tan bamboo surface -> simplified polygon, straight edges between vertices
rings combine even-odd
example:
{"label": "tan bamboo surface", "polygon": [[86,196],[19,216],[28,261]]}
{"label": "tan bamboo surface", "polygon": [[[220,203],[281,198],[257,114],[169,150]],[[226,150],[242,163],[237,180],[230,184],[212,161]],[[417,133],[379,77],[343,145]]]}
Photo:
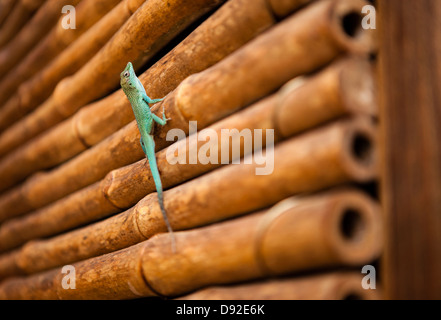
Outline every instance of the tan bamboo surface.
{"label": "tan bamboo surface", "polygon": [[159,234],[149,240],[122,250],[73,264],[76,272],[76,290],[64,290],[61,285],[62,275],[59,268],[31,276],[6,280],[0,284],[0,299],[19,299],[119,299],[160,294],[167,297],[176,296],[210,285],[243,281],[272,275],[289,274],[299,271],[344,266],[358,266],[371,261],[381,255],[382,239],[378,236],[382,231],[379,207],[373,200],[358,191],[338,190],[310,196],[288,198],[265,212],[250,215],[206,227],[176,233],[178,253],[172,253],[170,249],[170,238],[168,234]]}
{"label": "tan bamboo surface", "polygon": [[[173,128],[180,128],[188,132],[188,120],[198,120],[198,127],[204,127],[217,118],[223,117],[271,92],[295,75],[316,69],[328,60],[332,60],[343,49],[333,40],[324,41],[325,48],[316,49],[317,42],[310,43],[313,48],[306,47],[307,41],[297,44],[290,39],[297,37],[311,39],[319,36],[310,33],[310,29],[305,29],[305,20],[317,27],[315,18],[324,19],[320,14],[328,18],[328,10],[340,8],[348,1],[329,2],[324,1],[311,6],[262,35],[209,69],[188,78],[155,109],[164,107],[168,117],[172,118]],[[22,185],[10,191],[4,198],[22,198],[23,193],[27,193],[26,200],[21,199],[19,207],[26,207],[31,202],[34,208],[38,208],[101,179],[111,170],[134,162],[142,158],[143,154],[139,144],[139,132],[134,121],[97,145],[52,171],[35,176]],[[168,125],[157,129],[155,134],[157,148],[161,149],[170,144],[165,139],[165,134],[172,126]],[[363,47],[363,52],[370,47],[364,40],[359,44],[352,39],[344,38],[345,47]],[[325,23],[326,32],[331,32],[340,25],[336,22],[337,26],[331,27]],[[309,64],[299,64],[295,61],[313,59]],[[261,60],[258,52],[273,55]],[[246,84],[246,88],[251,88],[244,93],[239,83]],[[224,87],[221,91],[216,86],[224,81]],[[321,57],[323,51],[333,53],[329,55],[325,54],[326,58]],[[309,51],[322,53],[316,57]],[[245,71],[237,72],[238,65]],[[212,105],[208,113],[206,105]],[[325,46],[332,44],[331,49]],[[202,103],[198,101],[208,99]],[[298,23],[302,27],[297,28]],[[333,51],[335,44],[337,49]],[[192,113],[188,111],[191,107]]]}
{"label": "tan bamboo surface", "polygon": [[[171,0],[166,2],[162,0],[151,0],[144,3],[99,52],[74,74],[58,83],[52,95],[33,112],[6,130],[0,137],[0,155],[2,155],[72,115],[80,108],[86,104],[106,94],[111,90],[119,86],[119,75],[129,61],[133,62],[136,70],[162,48],[180,32],[201,16],[222,3],[225,0],[195,0],[190,2],[183,0]],[[148,20],[152,23],[144,23]],[[93,86],[93,90],[89,89]]]}
{"label": "tan bamboo surface", "polygon": [[[0,48],[4,46],[18,33],[23,26],[33,14],[35,10],[43,4],[45,0],[18,0],[13,7],[11,13],[9,14],[1,27],[0,36]],[[0,73],[3,77],[2,71]],[[7,2],[5,6],[8,6]]]}
{"label": "tan bamboo surface", "polygon": [[[155,96],[163,96],[174,89],[186,76],[203,70],[217,62],[261,32],[276,22],[264,0],[250,2],[246,0],[233,0],[228,2],[212,15],[187,38],[139,77],[149,93]],[[81,152],[88,146],[95,144],[133,120],[133,114],[126,98],[121,90],[97,102],[85,107],[78,113],[46,133],[11,154],[0,162],[0,171],[5,182],[11,184],[40,169],[47,168],[60,163]],[[292,0],[292,11],[296,8],[297,0]],[[63,52],[57,61],[64,60],[60,57],[68,54]],[[58,139],[62,133],[65,139]],[[77,53],[78,49],[73,51]]]}
{"label": "tan bamboo surface", "polygon": [[[79,69],[99,51],[111,37],[136,10],[145,0],[125,0],[122,1],[55,58],[43,69],[32,77],[27,81],[21,84],[15,95],[10,98],[0,110],[0,128],[6,128],[28,113],[49,97],[58,82],[65,77],[70,75]],[[3,53],[9,59],[16,56],[16,53],[10,53],[12,49]],[[73,3],[69,0],[64,0],[70,4]],[[59,1],[55,0],[59,7]],[[30,36],[28,31],[25,35]],[[59,16],[60,9],[57,13]],[[20,45],[22,41],[20,38]]]}
{"label": "tan bamboo surface", "polygon": [[363,277],[360,272],[354,271],[334,271],[317,274],[296,277],[269,279],[264,281],[225,286],[216,286],[203,289],[177,299],[181,300],[377,300],[383,297],[378,288],[375,290],[364,290],[361,285]]}
{"label": "tan bamboo surface", "polygon": [[[369,114],[375,111],[371,81],[369,77],[369,64],[362,59],[354,58],[348,58],[333,64],[325,70],[305,81],[299,86],[289,83],[278,94],[229,117],[208,128],[217,131],[219,136],[222,128],[234,128],[240,130],[244,128],[255,129],[275,128],[275,135],[276,141],[283,137],[291,136],[298,130],[305,130],[305,126],[295,125],[302,123],[307,123],[312,127],[341,115],[352,112]],[[149,193],[155,191],[150,172],[143,159],[135,164],[112,171],[101,182],[94,184],[67,197],[51,206],[49,210],[39,212],[40,216],[49,212],[50,221],[65,220],[66,216],[80,216],[92,220],[118,212],[118,208],[127,208],[135,204]],[[181,166],[174,171],[166,160],[167,149],[157,153],[160,170],[163,174],[163,182],[165,187],[170,187],[191,178],[202,174],[219,166],[215,164],[192,166],[192,170],[188,170],[188,165]],[[202,144],[193,140],[194,147],[199,152]],[[355,78],[362,79],[363,85],[351,80]],[[292,130],[286,130],[288,122],[292,124]],[[188,141],[181,141],[180,145],[188,145]],[[303,112],[291,112],[293,108]],[[360,94],[353,96],[354,90]],[[53,239],[61,245],[62,241]],[[221,145],[217,146],[220,154]],[[72,239],[66,242],[75,243]],[[356,77],[357,74],[365,77]]]}
{"label": "tan bamboo surface", "polygon": [[[252,129],[274,128],[276,141],[306,129],[325,122],[350,113],[359,114],[375,114],[374,96],[369,75],[370,66],[363,58],[346,58],[331,65],[323,71],[305,81],[300,86],[289,83],[276,95],[268,98],[251,106],[247,109],[222,120],[207,129],[216,131],[220,138],[222,128],[230,128],[240,130],[247,128]],[[44,211],[57,212],[62,216],[68,213],[78,215],[78,210],[91,217],[104,216],[115,212],[115,208],[127,208],[133,205],[150,192],[155,190],[148,166],[143,159],[136,163],[110,172],[100,183],[96,183],[63,199],[46,209],[39,210],[40,216]],[[219,165],[204,165],[192,166],[190,171],[188,165],[182,166],[175,165],[178,172],[167,168],[171,166],[166,159],[167,150],[162,150],[157,156],[161,172],[173,172],[169,175],[180,178],[172,180],[164,179],[164,186],[169,187],[215,168]],[[25,202],[20,197],[3,197],[1,221],[12,217]],[[190,144],[187,150],[194,147],[199,151],[204,142],[200,142],[196,139],[179,142],[177,149]],[[359,82],[350,80],[362,74],[364,75]],[[216,146],[221,155],[221,146]],[[355,96],[354,92],[362,93]],[[103,205],[110,201],[110,205]]]}
{"label": "tan bamboo surface", "polygon": [[[256,104],[243,114],[233,115],[232,120],[227,119],[210,128],[219,132],[223,127],[240,129],[245,128],[275,128],[275,138],[287,137],[306,129],[347,114],[354,113],[375,115],[376,109],[374,91],[370,69],[370,65],[362,58],[345,58],[341,61],[331,64],[327,69],[298,86],[298,79],[287,85],[279,92],[278,97],[274,96]],[[93,185],[102,189],[107,198],[118,208],[125,208],[134,204],[152,188],[151,182],[145,185],[148,180],[138,178],[144,176],[149,177],[149,172],[142,159],[138,164],[132,165],[126,169],[118,170],[107,175],[108,184],[97,184]],[[30,201],[23,201],[19,195],[26,197],[24,192],[11,192],[0,198],[0,221],[22,214],[29,207]],[[0,171],[4,180],[10,175],[15,173],[14,166],[5,166]],[[115,195],[122,192],[118,190],[126,190],[121,196],[123,201],[116,199]],[[15,159],[14,164],[22,167],[28,165]],[[75,197],[76,201],[87,202],[88,197],[79,198]],[[208,170],[209,166],[202,166],[201,170]],[[120,172],[129,172],[130,178],[127,177],[127,173],[120,174]],[[126,185],[131,181],[136,181],[136,183]],[[112,195],[106,191],[113,191]],[[36,198],[41,200],[41,195]],[[119,183],[121,187],[115,187]],[[0,167],[4,162],[0,162]]]}
{"label": "tan bamboo surface", "polygon": [[[13,69],[7,69],[0,78],[0,299],[130,299],[144,297],[180,299],[382,299],[382,290],[363,290],[361,266],[376,263],[384,248],[383,213],[371,187],[381,180],[378,153],[378,112],[374,74],[375,32],[362,27],[364,0],[170,0],[116,0],[111,4],[96,0],[78,0],[77,13],[81,9],[83,20],[93,17],[79,34],[71,33],[65,42],[47,20],[46,38],[31,28],[53,0],[46,0],[11,41],[0,49],[0,57],[22,39],[34,34],[36,45],[24,41],[22,46],[30,46],[26,57],[10,57],[15,62],[13,84],[3,84]],[[176,238],[176,251],[172,249],[150,168],[138,141],[140,137],[131,106],[119,85],[119,73],[131,60],[150,98],[166,98],[152,107],[153,113],[172,119],[164,126],[155,125],[156,158],[164,190],[164,205]],[[75,266],[76,290],[63,289],[65,265]],[[274,170],[265,176],[257,173],[272,161]],[[227,129],[233,137],[233,145],[223,143]],[[270,132],[274,132],[274,148],[267,144]],[[201,153],[219,162],[204,163]],[[256,130],[262,131],[263,151],[260,146]],[[181,132],[180,141],[176,139],[174,128]],[[41,65],[30,65],[40,57]],[[197,122],[197,128],[189,126],[191,121]],[[0,39],[3,32],[0,13]],[[8,3],[0,0],[0,9]],[[267,162],[259,162],[259,153]]]}
{"label": "tan bamboo surface", "polygon": [[[191,215],[194,214],[199,204],[204,211],[203,218],[208,223],[219,219],[219,214],[224,214],[223,218],[263,207],[295,193],[313,191],[351,181],[366,182],[376,177],[375,126],[366,118],[357,118],[353,120],[344,120],[309,132],[276,145],[273,156],[274,160],[274,171],[268,175],[256,175],[256,169],[263,166],[256,163],[249,164],[245,162],[237,165],[230,165],[166,191],[164,195],[165,208],[170,215],[169,219],[176,230],[193,226]],[[91,210],[78,211],[74,210],[62,211],[56,202],[47,208],[22,217],[9,220],[0,225],[0,250],[10,249],[32,239],[49,236],[98,219],[102,216],[91,216]],[[138,230],[142,230],[142,234],[150,236],[164,228],[155,193],[151,193],[133,209],[116,217],[118,221],[115,225],[119,227],[127,214],[141,215],[136,218]],[[170,165],[165,157],[158,157],[158,167],[162,174],[164,185],[168,183],[168,179],[178,181],[190,171],[189,176],[194,175],[191,170],[198,172],[198,167],[187,164],[177,165]],[[174,225],[174,215],[182,212],[187,213],[184,221],[190,225]],[[82,202],[68,201],[60,205],[70,204],[81,207]],[[234,185],[246,195],[240,193],[230,185]],[[214,198],[209,192],[221,194]],[[151,220],[156,220],[156,224],[152,227]],[[93,188],[97,194],[100,188]],[[211,199],[209,205],[204,199]],[[85,197],[84,193],[75,195]],[[329,169],[329,163],[333,164]]]}
{"label": "tan bamboo surface", "polygon": [[[268,97],[254,104],[242,111],[236,113],[200,131],[199,135],[204,136],[209,131],[215,130],[219,143],[222,135],[222,129],[235,129],[240,132],[245,129],[273,129],[276,143],[281,140],[339,117],[351,114],[375,114],[375,105],[369,74],[369,64],[362,59],[347,58],[335,63],[316,75],[298,85],[296,80],[287,84],[276,94]],[[101,186],[104,196],[115,206],[119,208],[129,208],[147,194],[155,190],[149,170],[144,159],[135,163],[112,171],[105,177]],[[156,155],[161,172],[173,178],[164,179],[164,186],[170,187],[219,167],[222,153],[227,150],[231,160],[232,150],[219,144],[214,147],[218,155],[218,164],[200,164],[197,160],[195,165],[188,165],[170,164],[167,158],[168,149],[160,151]],[[199,141],[193,137],[176,143],[171,147],[175,150],[185,149],[186,153],[178,158],[182,159],[190,159],[189,150],[194,150],[199,153],[206,144],[205,140]],[[361,88],[354,82],[347,81],[358,73],[364,74]],[[352,89],[362,93],[352,100],[345,98],[352,95]],[[244,145],[240,145],[240,157],[246,156]]]}
{"label": "tan bamboo surface", "polygon": [[[34,47],[36,43],[48,33],[59,19],[63,5],[71,5],[75,6],[80,1],[62,0],[46,0],[41,6],[29,22],[18,32],[14,36],[9,43],[0,49],[0,79],[12,67],[18,64],[21,59]],[[1,124],[0,128],[4,128]]]}
{"label": "tan bamboo surface", "polygon": [[[257,129],[274,128],[276,142],[282,138],[288,137],[307,128],[305,124],[313,127],[343,115],[352,113],[357,114],[375,114],[375,107],[372,80],[369,75],[370,65],[364,59],[349,57],[336,62],[317,74],[298,84],[298,80],[289,83],[281,89],[279,93],[251,106],[246,109],[220,121],[206,129],[216,131],[220,138],[222,129],[226,128],[245,129]],[[39,216],[47,215],[47,219],[52,221],[59,225],[56,221],[66,221],[67,216],[76,217],[80,216],[84,219],[94,220],[117,212],[119,208],[129,208],[149,193],[155,191],[150,172],[144,159],[131,165],[110,172],[103,180],[77,192],[59,201],[48,209],[39,211]],[[167,149],[157,153],[159,167],[162,173],[164,186],[171,187],[188,179],[198,176],[219,166],[215,164],[192,166],[191,170],[188,165],[171,165],[166,160]],[[193,147],[198,153],[204,143],[188,139],[181,141],[177,147],[186,145],[188,150]],[[223,151],[219,144],[217,147],[219,154]],[[18,204],[11,203],[11,211],[13,206]],[[204,134],[205,129],[199,133]],[[189,158],[187,152],[185,158]]]}
{"label": "tan bamboo surface", "polygon": [[297,8],[305,5],[312,1],[316,1],[314,0],[266,0],[267,4],[272,10],[275,15],[280,18],[284,17],[288,15],[293,11],[293,7]]}
{"label": "tan bamboo surface", "polygon": [[3,27],[3,23],[8,16],[12,9],[15,3],[15,1],[13,0],[0,0],[0,27]]}
{"label": "tan bamboo surface", "polygon": [[[121,249],[145,240],[157,232],[161,232],[160,228],[154,227],[152,232],[147,218],[142,212],[149,209],[147,205],[151,206],[153,198],[148,196],[142,204],[119,215],[97,223],[49,239],[30,241],[21,249],[4,254],[0,257],[0,278],[27,273],[29,274],[85,259]],[[213,221],[225,218],[225,214],[214,209],[203,211],[199,203],[192,206],[190,205],[182,215],[188,215],[192,213],[199,216],[193,219],[192,227],[207,224],[207,220]],[[353,203],[351,196],[357,193],[354,189],[343,193],[346,198],[343,202],[347,204]],[[189,192],[184,187],[176,191],[183,190],[185,196]],[[204,217],[206,211],[213,216],[208,218]],[[219,201],[228,201],[226,197],[220,197]],[[258,202],[252,209],[260,208]],[[240,194],[248,197],[247,191]],[[262,194],[266,191],[261,189]],[[236,212],[232,215],[241,214]]]}
{"label": "tan bamboo surface", "polygon": [[[62,51],[88,29],[117,4],[121,0],[82,0],[76,7],[76,29],[64,29],[61,22],[62,16],[45,38],[41,40],[37,46],[33,48],[21,62],[13,68],[8,70],[0,81],[0,104],[6,102],[8,98],[14,94],[20,83],[26,80],[40,70],[45,66]],[[73,3],[78,3],[74,0]]]}

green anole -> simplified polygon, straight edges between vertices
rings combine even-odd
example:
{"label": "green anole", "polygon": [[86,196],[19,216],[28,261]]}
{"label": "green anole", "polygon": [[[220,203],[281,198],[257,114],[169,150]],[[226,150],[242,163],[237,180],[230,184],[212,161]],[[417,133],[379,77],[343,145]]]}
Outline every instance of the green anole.
{"label": "green anole", "polygon": [[158,199],[161,211],[168,230],[171,235],[173,253],[176,252],[176,248],[174,235],[166,214],[163,201],[163,193],[162,184],[156,161],[155,152],[155,142],[152,134],[154,122],[155,122],[163,126],[171,119],[166,118],[163,109],[162,118],[160,118],[151,112],[150,105],[163,100],[164,99],[152,99],[148,97],[142,84],[135,74],[132,64],[129,62],[126,67],[120,75],[120,83],[123,90],[131,104],[141,136],[140,143],[143,151],[147,158],[157,191]]}

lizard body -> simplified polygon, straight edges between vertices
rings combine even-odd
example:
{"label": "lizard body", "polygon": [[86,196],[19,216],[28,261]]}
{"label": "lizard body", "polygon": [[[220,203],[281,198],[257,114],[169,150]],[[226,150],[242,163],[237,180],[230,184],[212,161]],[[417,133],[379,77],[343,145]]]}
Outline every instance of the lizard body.
{"label": "lizard body", "polygon": [[155,122],[161,125],[165,125],[169,119],[165,118],[164,109],[162,118],[160,118],[151,112],[150,105],[163,100],[164,99],[153,99],[149,98],[142,84],[135,74],[132,64],[129,62],[126,67],[120,75],[120,84],[130,103],[136,119],[141,136],[140,142],[143,151],[147,158],[157,191],[159,205],[168,230],[172,238],[172,248],[175,253],[175,240],[174,235],[166,214],[163,201],[163,193],[162,184],[156,161],[155,152],[155,144],[153,136],[153,127]]}

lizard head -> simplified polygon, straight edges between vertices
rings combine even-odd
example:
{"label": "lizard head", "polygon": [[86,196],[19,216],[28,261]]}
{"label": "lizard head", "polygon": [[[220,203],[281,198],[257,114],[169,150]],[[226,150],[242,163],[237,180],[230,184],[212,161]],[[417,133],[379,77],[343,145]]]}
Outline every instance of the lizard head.
{"label": "lizard head", "polygon": [[128,62],[127,66],[126,67],[120,75],[120,83],[123,90],[129,90],[134,89],[136,88],[137,80],[136,75],[135,73],[131,62]]}

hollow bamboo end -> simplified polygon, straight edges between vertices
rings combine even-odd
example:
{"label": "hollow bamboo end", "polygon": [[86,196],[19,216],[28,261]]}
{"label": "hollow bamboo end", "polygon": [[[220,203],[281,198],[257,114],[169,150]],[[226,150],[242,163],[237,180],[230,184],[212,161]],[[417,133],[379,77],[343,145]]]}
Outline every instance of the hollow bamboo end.
{"label": "hollow bamboo end", "polygon": [[372,30],[363,29],[362,22],[363,19],[362,8],[369,3],[362,0],[340,0],[334,2],[331,13],[332,31],[336,40],[341,45],[350,52],[361,54],[371,53],[375,47],[374,35]]}
{"label": "hollow bamboo end", "polygon": [[328,215],[331,221],[327,221],[331,232],[328,233],[328,242],[334,249],[338,260],[344,264],[358,266],[365,263],[368,263],[379,257],[382,249],[382,225],[380,213],[380,209],[377,203],[362,193],[353,191],[344,193],[344,195],[338,199],[333,209],[333,214]]}
{"label": "hollow bamboo end", "polygon": [[344,136],[343,147],[341,151],[342,161],[345,165],[344,167],[348,175],[357,182],[365,182],[373,180],[377,174],[377,144],[376,129],[371,120],[366,117],[359,117],[352,122],[347,127]]}

